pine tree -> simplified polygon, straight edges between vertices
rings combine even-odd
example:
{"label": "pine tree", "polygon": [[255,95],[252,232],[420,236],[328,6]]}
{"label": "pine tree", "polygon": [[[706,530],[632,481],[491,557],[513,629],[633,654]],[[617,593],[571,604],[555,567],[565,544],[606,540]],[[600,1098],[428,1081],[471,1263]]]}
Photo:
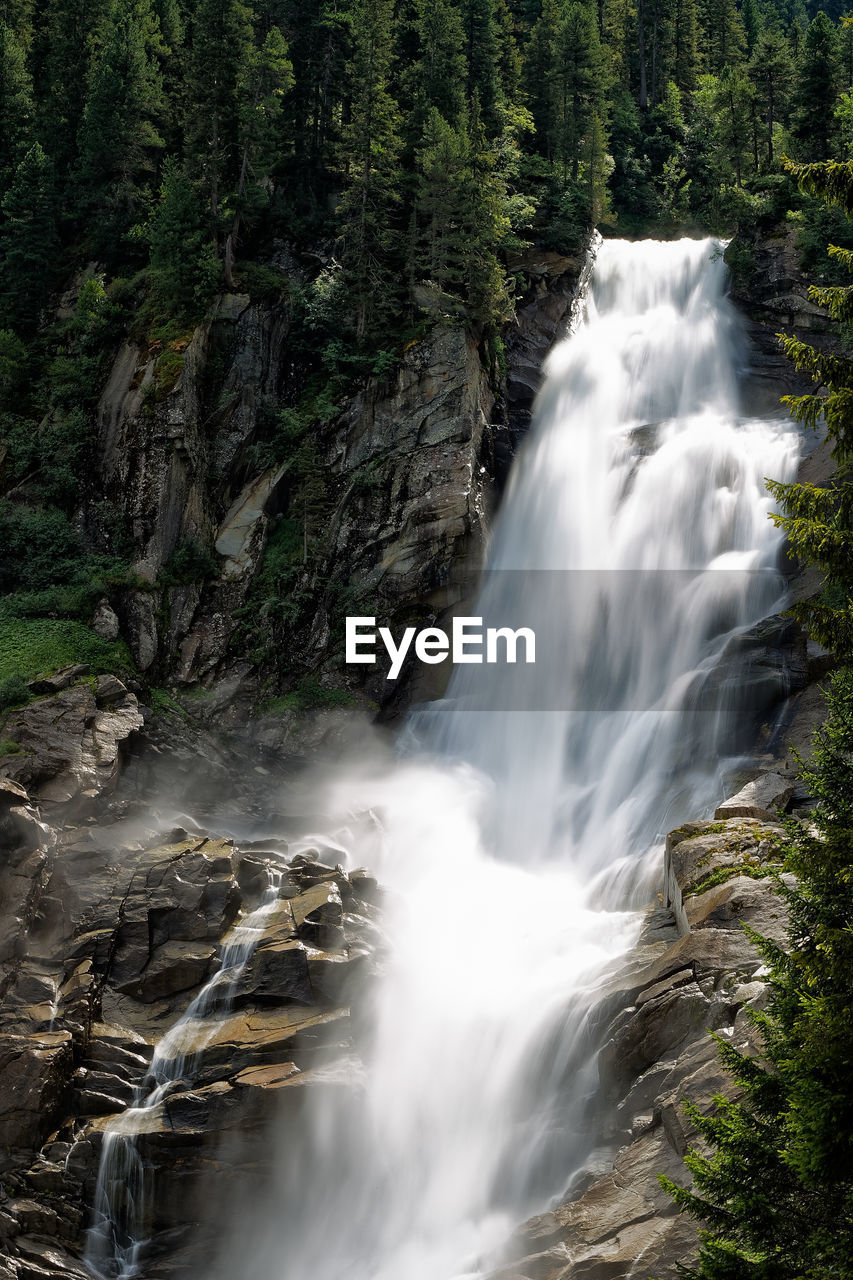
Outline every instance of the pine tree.
{"label": "pine tree", "polygon": [[[742,1092],[736,1101],[717,1098],[715,1112],[705,1117],[692,1107],[689,1114],[712,1153],[689,1152],[686,1162],[695,1179],[692,1191],[661,1179],[680,1207],[701,1221],[699,1266],[679,1273],[709,1280],[840,1280],[853,1274],[853,1098],[849,1087],[853,1051],[853,658],[853,485],[846,478],[853,456],[853,359],[824,354],[793,338],[784,338],[783,346],[799,370],[807,372],[824,393],[787,399],[795,418],[813,427],[822,418],[840,470],[827,486],[772,483],[769,487],[783,508],[776,520],[787,532],[794,552],[823,569],[827,579],[821,595],[795,609],[813,637],[832,648],[846,666],[833,677],[827,700],[829,719],[816,736],[810,765],[802,771],[806,786],[818,804],[807,825],[789,819],[785,866],[795,879],[777,884],[789,911],[788,948],[751,934],[768,963],[771,993],[769,1010],[753,1017],[762,1042],[759,1056],[745,1055],[720,1038],[720,1057]],[[804,190],[853,212],[853,163],[786,164]],[[845,326],[853,326],[853,287],[811,290],[811,296]],[[830,250],[853,271],[853,251]]]}
{"label": "pine tree", "polygon": [[746,1055],[718,1037],[721,1060],[743,1093],[737,1101],[716,1097],[714,1113],[704,1117],[695,1106],[688,1111],[701,1137],[713,1148],[711,1156],[689,1151],[685,1161],[695,1180],[691,1191],[661,1179],[679,1206],[702,1222],[698,1267],[679,1267],[679,1274],[713,1280],[842,1280],[853,1272],[853,1099],[849,1086],[853,1044],[851,973],[853,969],[853,672],[848,669],[834,676],[828,698],[829,720],[816,737],[811,765],[803,771],[804,781],[818,803],[808,827],[789,821],[785,868],[796,876],[796,886],[780,882],[777,887],[789,908],[788,950],[752,934],[768,964],[772,996],[769,1010],[752,1018],[763,1040],[760,1056]]}
{"label": "pine tree", "polygon": [[261,185],[271,172],[281,140],[280,135],[284,98],[293,85],[293,70],[287,45],[279,28],[274,26],[269,31],[261,49],[253,51],[248,61],[245,84],[241,86],[242,99],[239,126],[241,157],[236,193],[234,219],[226,240],[225,251],[225,275],[228,286],[233,288],[232,270],[241,224],[251,220],[254,210],[250,193],[254,193],[254,205],[260,203]]}
{"label": "pine tree", "polygon": [[350,120],[343,133],[341,156],[348,181],[339,209],[342,266],[355,315],[356,338],[361,342],[391,302],[394,289],[393,256],[395,245],[392,211],[398,199],[399,183],[397,160],[401,148],[399,110],[388,86],[392,51],[393,0],[354,0],[352,12],[353,50],[348,77],[352,90]]}
{"label": "pine tree", "polygon": [[26,67],[24,48],[12,28],[0,19],[0,190],[6,190],[18,165],[31,142],[33,108],[31,79]]}
{"label": "pine tree", "polygon": [[222,194],[236,186],[240,161],[239,137],[242,94],[253,47],[251,12],[240,0],[199,0],[194,15],[187,78],[189,105],[186,129],[187,158],[194,172],[199,172],[209,209],[212,228],[215,233],[219,226]]}
{"label": "pine tree", "polygon": [[796,76],[792,105],[791,135],[796,142],[799,155],[805,160],[824,160],[833,157],[836,128],[834,114],[842,81],[838,32],[822,11],[815,17],[806,34]]}
{"label": "pine tree", "polygon": [[37,109],[37,135],[43,139],[60,178],[69,169],[75,157],[77,140],[85,97],[85,88],[95,36],[100,31],[108,0],[47,0],[34,42],[35,85]]}
{"label": "pine tree", "polygon": [[788,43],[777,27],[765,27],[757,38],[749,69],[763,108],[766,125],[767,167],[772,169],[774,162],[773,132],[785,103],[793,72]]}
{"label": "pine tree", "polygon": [[34,143],[16,169],[12,183],[2,199],[3,226],[0,235],[0,326],[27,331],[36,326],[55,279],[59,244],[56,228],[56,196],[53,166],[40,144]]}
{"label": "pine tree", "polygon": [[471,149],[466,112],[458,127],[450,123],[433,107],[428,117],[418,158],[419,179],[417,203],[417,218],[422,247],[418,255],[419,273],[424,275],[442,291],[461,292],[466,278],[468,203],[471,190]]}
{"label": "pine tree", "polygon": [[566,6],[557,30],[555,52],[555,158],[562,166],[564,176],[576,181],[579,175],[583,141],[598,115],[600,124],[606,108],[606,65],[599,39],[596,14],[588,4],[571,0]]}
{"label": "pine tree", "polygon": [[173,157],[165,163],[159,203],[152,219],[150,230],[150,261],[153,292],[172,317],[181,320],[193,320],[207,300],[215,284],[218,273],[217,264],[210,238],[206,231],[197,193]]}
{"label": "pine tree", "polygon": [[752,134],[754,91],[752,84],[742,69],[726,66],[718,80],[714,97],[717,114],[717,140],[725,159],[725,164],[734,175],[738,186],[742,185],[744,170],[747,164],[753,138]]}
{"label": "pine tree", "polygon": [[556,71],[557,45],[561,14],[559,0],[542,0],[541,13],[532,30],[526,53],[525,66],[525,83],[539,151],[550,161],[554,159],[557,119]]}
{"label": "pine tree", "polygon": [[719,76],[726,66],[734,66],[742,60],[746,43],[744,32],[735,0],[701,0],[700,16],[700,30],[702,34],[701,51],[706,69]]}
{"label": "pine tree", "polygon": [[406,125],[416,139],[420,140],[433,109],[452,127],[460,121],[466,104],[467,64],[464,52],[465,35],[460,11],[450,0],[415,0],[414,28],[415,42],[411,64],[404,78],[412,106]]}
{"label": "pine tree", "polygon": [[95,60],[81,126],[77,172],[81,212],[92,214],[94,230],[93,241],[98,252],[115,252],[122,237],[145,212],[152,198],[151,183],[163,142],[156,125],[164,109],[163,86],[157,56],[165,51],[158,21],[148,0],[116,0],[109,12],[98,55]]}
{"label": "pine tree", "polygon": [[676,0],[673,21],[673,45],[671,75],[672,81],[682,93],[692,93],[696,85],[698,70],[698,26],[696,0]]}
{"label": "pine tree", "polygon": [[761,34],[764,29],[764,20],[761,7],[757,0],[742,0],[740,15],[745,37],[747,57],[751,57]]}
{"label": "pine tree", "polygon": [[[838,471],[826,486],[773,483],[771,489],[782,507],[776,522],[785,530],[795,553],[824,570],[826,586],[818,596],[798,604],[795,611],[809,631],[825,646],[853,657],[853,483],[846,477],[853,457],[853,359],[845,355],[832,356],[819,351],[790,336],[783,340],[784,349],[799,371],[807,373],[819,390],[813,394],[787,399],[794,418],[812,428],[824,422]],[[804,190],[853,213],[853,162],[796,165],[786,161],[786,166]],[[853,286],[811,287],[809,296],[849,330],[853,330]],[[853,272],[853,251],[830,245],[829,254]]]}
{"label": "pine tree", "polygon": [[501,128],[498,110],[503,98],[501,81],[502,45],[495,0],[456,0],[462,20],[465,44],[464,52],[468,69],[468,91],[469,107],[477,99],[485,126],[492,135]]}

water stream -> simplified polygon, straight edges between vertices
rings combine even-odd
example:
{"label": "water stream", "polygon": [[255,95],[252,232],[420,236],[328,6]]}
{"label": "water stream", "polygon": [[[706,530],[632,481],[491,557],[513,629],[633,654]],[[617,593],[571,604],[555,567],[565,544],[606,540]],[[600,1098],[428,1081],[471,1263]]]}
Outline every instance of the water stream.
{"label": "water stream", "polygon": [[93,1223],[88,1232],[84,1262],[92,1273],[103,1280],[126,1280],[138,1274],[146,1243],[144,1236],[146,1187],[146,1168],[137,1148],[138,1137],[145,1131],[146,1115],[184,1080],[192,1081],[194,1066],[218,1024],[230,1010],[236,986],[260,939],[267,919],[277,904],[282,878],[281,870],[271,869],[269,883],[260,905],[237,923],[222,947],[219,967],[171,1029],[157,1043],[147,1077],[137,1091],[135,1102],[109,1123],[104,1133],[94,1201]]}
{"label": "water stream", "polygon": [[726,297],[726,270],[714,241],[602,243],[574,334],[551,354],[531,433],[514,468],[494,536],[477,614],[535,628],[536,669],[458,667],[445,700],[413,718],[403,756],[393,768],[343,771],[325,796],[327,811],[340,813],[339,829],[325,833],[339,859],[370,868],[388,888],[385,918],[388,946],[363,1058],[318,1089],[299,1126],[275,1134],[275,1179],[263,1203],[243,1210],[218,1274],[258,1280],[452,1280],[485,1274],[513,1227],[565,1191],[590,1152],[596,1109],[596,984],[601,969],[633,944],[659,868],[661,838],[667,827],[710,810],[758,693],[721,673],[721,663],[743,632],[780,606],[781,582],[773,570],[779,547],[763,477],[791,478],[798,440],[787,421],[743,419],[738,399],[741,327]]}

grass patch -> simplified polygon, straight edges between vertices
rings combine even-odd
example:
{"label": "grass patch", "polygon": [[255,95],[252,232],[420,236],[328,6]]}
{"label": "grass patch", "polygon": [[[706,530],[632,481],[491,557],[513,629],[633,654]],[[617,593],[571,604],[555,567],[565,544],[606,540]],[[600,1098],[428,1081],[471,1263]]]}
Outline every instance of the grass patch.
{"label": "grass patch", "polygon": [[296,689],[286,694],[269,699],[259,705],[259,713],[266,715],[278,715],[291,712],[305,712],[310,710],[343,707],[352,707],[358,704],[349,690],[340,688],[329,688],[312,679],[304,679]]}
{"label": "grass patch", "polygon": [[88,626],[74,620],[23,617],[11,618],[0,616],[0,682],[25,681],[73,663],[88,663],[94,674],[113,672],[133,672],[135,668],[130,652],[123,641],[107,641],[96,635]]}
{"label": "grass patch", "polygon": [[24,754],[23,748],[18,743],[11,739],[3,737],[0,741],[0,758]]}

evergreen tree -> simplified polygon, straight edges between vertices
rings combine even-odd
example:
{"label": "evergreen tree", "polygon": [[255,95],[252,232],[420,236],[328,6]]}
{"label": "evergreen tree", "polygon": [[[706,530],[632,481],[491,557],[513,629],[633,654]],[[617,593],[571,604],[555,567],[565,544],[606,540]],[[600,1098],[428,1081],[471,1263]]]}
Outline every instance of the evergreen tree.
{"label": "evergreen tree", "polygon": [[417,220],[422,247],[418,255],[419,274],[424,275],[442,291],[461,293],[467,273],[468,204],[472,190],[471,142],[468,133],[467,112],[458,127],[451,124],[433,107],[427,121],[418,158],[419,177],[417,207]]}
{"label": "evergreen tree", "polygon": [[55,279],[59,244],[56,228],[56,195],[53,166],[40,144],[34,143],[16,169],[12,182],[2,199],[3,225],[0,234],[0,327],[27,330],[35,327]]}
{"label": "evergreen tree", "polygon": [[253,36],[250,10],[239,0],[199,0],[194,14],[187,80],[189,106],[186,129],[187,158],[193,171],[200,173],[214,232],[219,228],[221,195],[237,185],[240,160],[240,125],[242,94],[253,49]]}
{"label": "evergreen tree", "polygon": [[748,77],[740,67],[733,68],[726,66],[717,82],[714,98],[717,114],[717,140],[729,172],[734,174],[738,186],[742,185],[744,170],[748,163],[750,152],[753,148],[753,119],[754,89]]}
{"label": "evergreen tree", "polygon": [[740,16],[745,38],[747,56],[752,57],[759,38],[764,28],[764,20],[762,10],[758,0],[742,0]]}
{"label": "evergreen tree", "polygon": [[[853,1045],[853,988],[853,630],[853,485],[846,479],[853,456],[853,359],[826,355],[791,337],[782,344],[798,369],[807,372],[824,393],[788,399],[794,417],[810,426],[823,419],[840,470],[827,486],[771,483],[782,510],[776,520],[787,532],[794,552],[825,571],[824,591],[795,609],[813,636],[833,648],[847,667],[834,676],[828,697],[829,720],[816,737],[812,759],[803,776],[817,806],[808,825],[789,820],[786,868],[796,879],[777,885],[789,908],[788,948],[754,936],[769,966],[772,997],[768,1013],[753,1015],[762,1040],[760,1056],[748,1056],[719,1039],[720,1057],[743,1093],[736,1101],[716,1098],[716,1112],[704,1118],[694,1107],[689,1114],[712,1153],[689,1152],[686,1162],[695,1179],[692,1191],[662,1179],[680,1207],[703,1222],[698,1268],[680,1273],[712,1280],[841,1280],[853,1273],[853,1096],[849,1088]],[[804,190],[853,212],[853,163],[787,164]],[[848,328],[853,325],[853,287],[810,290],[812,297]],[[853,271],[853,251],[830,249]]]}
{"label": "evergreen tree", "polygon": [[414,31],[416,39],[411,64],[404,77],[411,105],[407,126],[413,136],[420,140],[433,109],[447,122],[453,127],[460,121],[466,104],[467,64],[464,52],[465,35],[460,10],[449,0],[415,0]]}
{"label": "evergreen tree", "polygon": [[278,27],[271,27],[261,49],[253,52],[249,59],[247,70],[247,82],[244,87],[240,124],[241,158],[237,188],[234,220],[226,241],[225,254],[226,283],[233,288],[232,271],[235,251],[242,221],[251,219],[253,212],[250,190],[254,193],[257,206],[263,181],[269,174],[275,162],[284,98],[293,84],[293,70],[285,40]]}
{"label": "evergreen tree", "polygon": [[743,57],[746,41],[737,6],[736,0],[700,0],[700,30],[702,34],[701,52],[706,70],[720,76],[724,67],[736,65]]}
{"label": "evergreen tree", "polygon": [[397,161],[401,147],[399,109],[388,87],[392,52],[393,0],[354,0],[352,12],[353,50],[348,76],[352,89],[350,120],[343,133],[341,156],[348,181],[339,209],[342,266],[355,315],[356,337],[360,341],[388,308],[394,293],[394,251],[396,239],[392,212],[398,200],[399,180]]}
{"label": "evergreen tree", "polygon": [[793,111],[791,123],[791,134],[796,143],[799,156],[808,160],[823,160],[831,158],[834,153],[836,130],[834,114],[841,85],[841,65],[838,32],[823,12],[817,15],[808,28],[798,66],[793,95]]}
{"label": "evergreen tree", "polygon": [[60,177],[69,169],[74,159],[94,38],[100,29],[108,0],[46,0],[34,45],[35,86],[37,105],[37,135],[43,139]]}
{"label": "evergreen tree", "polygon": [[672,81],[682,93],[691,93],[696,85],[698,70],[698,24],[696,0],[675,0],[675,9],[673,19],[673,44],[671,74]]}
{"label": "evergreen tree", "polygon": [[788,89],[793,73],[788,43],[778,29],[774,26],[763,29],[757,39],[749,69],[763,109],[766,126],[766,155],[768,168],[772,168],[774,163],[773,135],[775,126],[786,101]]}
{"label": "evergreen tree", "polygon": [[565,6],[557,31],[555,45],[554,90],[555,94],[554,151],[555,160],[561,165],[564,178],[578,179],[583,144],[597,116],[600,127],[606,108],[606,65],[599,38],[596,14],[589,4],[573,0]]}
{"label": "evergreen tree", "polygon": [[0,190],[7,189],[17,166],[30,144],[33,112],[32,85],[26,64],[24,48],[12,28],[0,19]]}
{"label": "evergreen tree", "polygon": [[558,33],[560,26],[560,0],[542,0],[541,13],[532,30],[526,51],[525,70],[525,83],[539,151],[551,162],[554,157],[557,123],[556,66]]}
{"label": "evergreen tree", "polygon": [[717,1096],[715,1110],[709,1117],[690,1107],[690,1117],[713,1154],[690,1151],[685,1161],[695,1180],[692,1192],[662,1179],[678,1205],[703,1223],[698,1267],[679,1267],[680,1274],[711,1280],[824,1280],[849,1276],[853,1267],[853,1099],[849,1086],[853,1043],[853,1021],[850,1016],[853,963],[853,673],[848,669],[834,677],[828,699],[829,721],[817,735],[811,764],[803,777],[818,805],[808,826],[789,822],[786,866],[796,877],[796,886],[777,885],[789,907],[788,950],[755,936],[770,970],[771,1002],[768,1013],[753,1015],[763,1042],[761,1056],[748,1056],[718,1037],[721,1060],[743,1092],[736,1102]]}
{"label": "evergreen tree", "polygon": [[501,80],[502,49],[501,32],[496,11],[496,0],[456,0],[462,20],[464,36],[464,51],[468,72],[468,97],[470,106],[476,96],[486,128],[494,135],[500,127],[498,110],[503,98]]}
{"label": "evergreen tree", "polygon": [[197,194],[174,158],[170,158],[164,167],[159,203],[152,219],[150,231],[150,260],[153,291],[160,302],[174,318],[183,321],[194,318],[207,300],[214,286],[218,273],[216,260],[209,236],[206,232]]}
{"label": "evergreen tree", "polygon": [[78,173],[81,211],[92,214],[94,230],[93,240],[98,252],[116,252],[118,242],[145,211],[151,199],[151,185],[158,154],[163,144],[156,125],[164,110],[163,85],[157,58],[164,49],[159,24],[148,0],[115,0],[109,13],[100,48],[94,64],[80,131]]}

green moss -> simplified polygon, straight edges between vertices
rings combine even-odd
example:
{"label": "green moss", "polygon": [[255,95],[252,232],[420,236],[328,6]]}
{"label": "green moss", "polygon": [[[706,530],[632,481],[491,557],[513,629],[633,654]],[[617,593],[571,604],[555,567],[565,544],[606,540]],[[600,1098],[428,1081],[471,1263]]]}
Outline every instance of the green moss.
{"label": "green moss", "polygon": [[0,758],[24,754],[23,749],[18,743],[8,738],[2,738],[0,741]]}
{"label": "green moss", "polygon": [[754,879],[769,878],[779,874],[783,868],[783,864],[776,862],[757,864],[744,862],[732,866],[719,868],[698,881],[689,888],[688,892],[692,894],[701,894],[720,885],[733,878],[743,876]]}
{"label": "green moss", "polygon": [[94,673],[134,671],[134,664],[126,645],[121,641],[111,642],[98,637],[88,626],[72,620],[20,617],[16,618],[0,617],[0,681],[18,680],[23,681],[73,663],[88,663]]}
{"label": "green moss", "polygon": [[160,688],[152,688],[147,695],[147,702],[158,715],[168,715],[186,721],[187,717],[186,711],[167,689]]}

